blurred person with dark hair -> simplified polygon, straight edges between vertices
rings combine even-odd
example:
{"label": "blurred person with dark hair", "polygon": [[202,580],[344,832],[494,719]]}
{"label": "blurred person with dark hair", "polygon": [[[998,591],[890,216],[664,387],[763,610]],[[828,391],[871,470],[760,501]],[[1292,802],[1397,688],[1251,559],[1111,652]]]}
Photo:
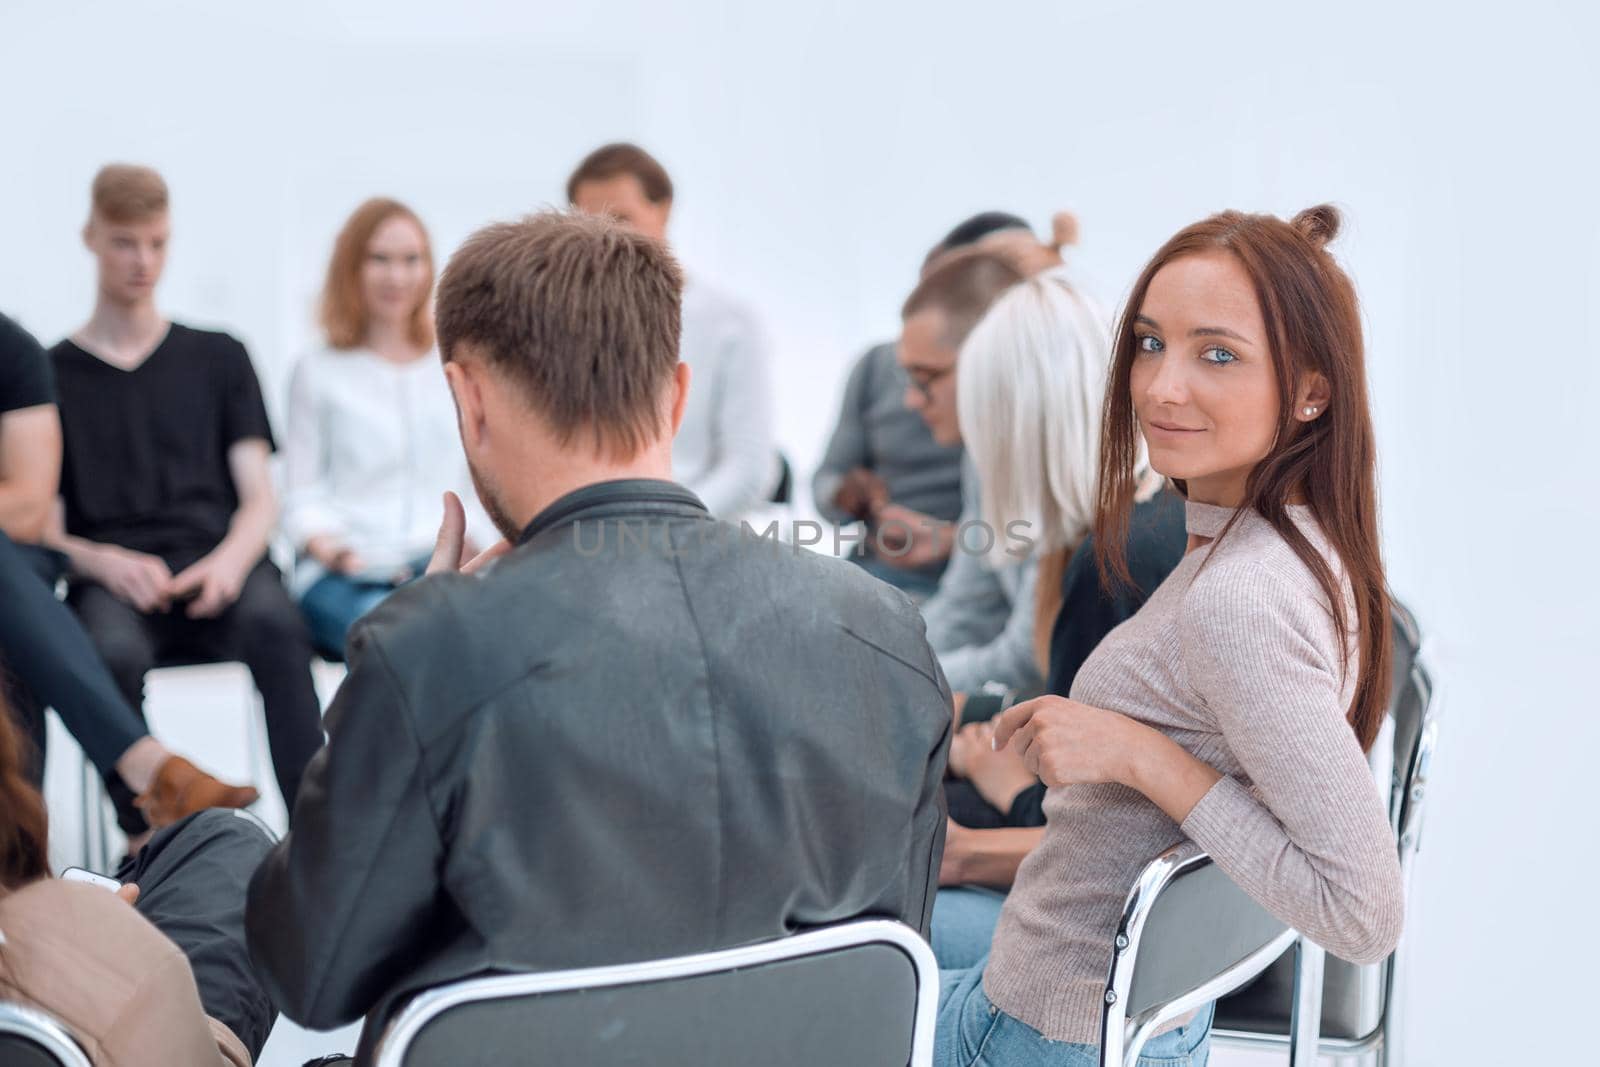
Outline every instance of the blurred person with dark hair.
{"label": "blurred person with dark hair", "polygon": [[215,810],[202,812],[157,832],[148,847],[116,873],[117,889],[50,877],[47,817],[43,799],[26,777],[23,743],[0,706],[0,998],[45,1011],[69,1030],[95,1067],[251,1066],[263,1047],[277,1015],[253,971],[244,939],[244,903],[247,878],[271,846],[270,834],[248,814]]}
{"label": "blurred person with dark hair", "polygon": [[[444,490],[468,491],[470,482],[456,429],[455,412],[439,361],[433,357],[433,256],[427,232],[414,212],[396,200],[374,197],[355,209],[336,239],[323,292],[320,317],[327,347],[300,358],[292,374],[284,444],[285,472],[283,527],[301,557],[292,583],[318,651],[341,660],[348,628],[400,585],[422,573],[433,542],[439,496]],[[481,509],[471,508],[474,544],[485,547],[496,537]]]}
{"label": "blurred person with dark hair", "polygon": [[[995,296],[981,285],[988,273],[972,265],[973,254],[982,253],[1024,278],[1062,267],[1061,249],[1077,240],[1077,222],[1065,211],[1054,216],[1053,244],[1041,242],[1023,218],[1005,212],[987,211],[960,222],[925,255],[918,290],[912,294],[922,313],[909,332],[903,328],[899,346],[894,352],[903,387],[901,408],[917,413],[939,447],[956,448],[960,445],[951,378],[961,337],[981,317],[985,300]],[[890,500],[871,511],[866,551],[875,552],[881,561],[914,567],[949,558],[957,525]],[[962,523],[975,518],[977,485],[969,462],[963,462],[959,480],[961,496],[956,517]],[[942,314],[939,308],[926,306],[947,298],[966,301],[955,315],[957,328],[947,337],[942,322],[933,330],[925,328]],[[943,275],[957,277],[957,283],[927,279],[951,259],[967,265]],[[966,284],[976,284],[982,292],[960,292]],[[904,350],[908,344],[916,349],[908,359]]]}
{"label": "blurred person with dark hair", "polygon": [[162,826],[194,811],[213,806],[242,807],[258,798],[255,789],[221,783],[157,742],[117,688],[89,638],[69,608],[56,598],[54,587],[65,566],[60,554],[39,544],[56,498],[61,456],[61,436],[48,357],[35,340],[12,320],[0,315],[0,687],[28,743],[23,763],[35,787],[42,787],[46,736],[45,707],[51,705],[102,775],[118,775],[129,786],[149,823]]}
{"label": "blurred person with dark hair", "polygon": [[[686,273],[682,302],[682,359],[693,371],[697,383],[673,446],[673,478],[696,494],[715,517],[734,522],[764,505],[780,482],[780,463],[773,433],[775,419],[768,340],[753,309]],[[572,172],[565,187],[569,203],[585,213],[606,215],[644,235],[665,244],[675,188],[664,166],[645,150],[630,143],[612,143],[592,151]]]}
{"label": "blurred person with dark hair", "polygon": [[[97,262],[97,301],[89,322],[51,350],[64,443],[61,500],[46,542],[66,554],[73,575],[69,599],[130,707],[142,709],[144,677],[167,659],[238,660],[246,665],[263,700],[269,743],[280,790],[291,809],[305,763],[321,744],[320,707],[310,672],[311,651],[306,629],[265,549],[278,515],[269,463],[272,435],[254,368],[243,345],[225,333],[194,329],[164,318],[154,302],[170,239],[167,183],[151,168],[113,163],[95,175],[83,240]],[[134,836],[147,828],[126,783],[114,774],[107,782],[124,830]]]}
{"label": "blurred person with dark hair", "polygon": [[[896,343],[886,341],[862,354],[848,377],[838,419],[811,485],[819,514],[836,523],[866,522],[871,534],[885,512],[912,536],[881,547],[877,536],[864,536],[850,558],[878,577],[921,599],[933,594],[948,559],[954,521],[961,515],[961,447],[934,441],[927,424],[904,402],[909,382],[898,360]],[[928,254],[924,267],[944,253],[990,239],[1010,245],[1016,232],[1032,235],[1024,219],[1002,212],[983,212],[959,223]]]}
{"label": "blurred person with dark hair", "polygon": [[428,576],[398,591],[352,629],[349,674],[328,712],[329,744],[310,764],[292,830],[253,879],[248,916],[251,949],[277,1005],[302,1025],[325,1029],[367,1016],[362,1056],[400,1003],[422,989],[495,969],[546,970],[627,962],[725,948],[869,915],[896,918],[926,932],[944,823],[941,786],[952,706],[914,604],[848,563],[745,535],[672,480],[672,438],[690,402],[691,369],[678,358],[682,273],[664,245],[601,216],[548,212],[480,230],[455,253],[439,281],[438,337],[477,494],[505,540],[463,564],[465,517],[451,494]]}
{"label": "blurred person with dark hair", "polygon": [[[874,538],[884,542],[896,537],[916,547],[918,537],[942,536],[952,544],[951,560],[934,595],[922,605],[929,639],[961,708],[987,687],[1009,690],[1036,689],[1043,680],[1034,652],[1034,591],[1039,559],[1029,550],[1033,532],[1010,524],[998,530],[985,524],[980,476],[967,454],[962,475],[963,506],[959,523],[943,534],[927,520],[882,509]],[[964,342],[996,299],[1028,277],[1013,257],[975,245],[936,258],[902,309],[903,328],[897,355],[909,381],[904,403],[924,420],[936,442],[954,447],[963,443],[957,400],[958,355]],[[997,565],[982,558],[995,546],[1013,553]]]}

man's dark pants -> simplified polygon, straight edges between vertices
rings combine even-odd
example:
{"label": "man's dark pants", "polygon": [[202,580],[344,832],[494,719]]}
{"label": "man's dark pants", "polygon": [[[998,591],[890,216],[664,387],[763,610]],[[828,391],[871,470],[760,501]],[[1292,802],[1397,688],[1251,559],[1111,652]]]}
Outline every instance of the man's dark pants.
{"label": "man's dark pants", "polygon": [[240,812],[212,809],[191,816],[157,832],[138,854],[125,862],[115,875],[118,881],[140,886],[136,909],[179,948],[188,959],[205,1013],[229,1027],[257,1060],[278,1014],[254,973],[245,940],[244,919],[246,892],[252,875],[274,843],[270,834],[253,816]]}
{"label": "man's dark pants", "polygon": [[[320,707],[310,670],[312,651],[304,622],[284,587],[279,570],[264,559],[249,574],[235,603],[213,619],[190,619],[181,603],[165,613],[141,613],[96,583],[76,583],[68,597],[124,696],[134,708],[142,708],[144,676],[155,667],[171,663],[237,661],[247,667],[263,701],[271,757],[286,806],[291,813],[304,767],[323,742]],[[114,774],[107,784],[125,832],[142,831],[143,821],[131,804],[131,791]],[[199,556],[167,559],[174,575]]]}

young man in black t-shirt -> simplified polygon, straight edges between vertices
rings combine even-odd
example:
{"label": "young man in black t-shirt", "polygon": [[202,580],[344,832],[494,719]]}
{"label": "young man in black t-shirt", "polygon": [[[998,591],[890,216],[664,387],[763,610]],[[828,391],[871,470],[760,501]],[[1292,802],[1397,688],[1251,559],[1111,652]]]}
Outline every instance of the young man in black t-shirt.
{"label": "young man in black t-shirt", "polygon": [[165,320],[155,308],[154,291],[164,265],[168,232],[166,186],[149,168],[111,165],[97,174],[85,243],[97,259],[99,292],[94,314],[83,328],[51,349],[64,439],[60,513],[51,539],[70,559],[75,581],[69,598],[131,704],[141,706],[144,674],[167,662],[240,660],[248,667],[263,698],[272,758],[285,803],[292,810],[303,768],[322,741],[320,709],[310,673],[311,648],[304,626],[265,550],[278,512],[268,464],[273,441],[258,382],[244,347],[227,334],[198,330]]}
{"label": "young man in black t-shirt", "polygon": [[65,563],[60,554],[38,544],[55,504],[61,460],[61,438],[48,357],[33,338],[7,317],[0,316],[0,684],[7,710],[32,742],[29,765],[35,786],[42,784],[45,729],[43,706],[52,705],[98,769],[109,778],[117,776],[144,799],[151,820],[161,825],[208,806],[240,807],[255,800],[255,789],[226,786],[156,742],[115,684],[74,614],[55,597],[54,585]]}
{"label": "young man in black t-shirt", "polygon": [[55,496],[59,472],[61,440],[49,363],[34,338],[9,318],[0,315],[0,530],[18,543],[37,544],[46,529]]}

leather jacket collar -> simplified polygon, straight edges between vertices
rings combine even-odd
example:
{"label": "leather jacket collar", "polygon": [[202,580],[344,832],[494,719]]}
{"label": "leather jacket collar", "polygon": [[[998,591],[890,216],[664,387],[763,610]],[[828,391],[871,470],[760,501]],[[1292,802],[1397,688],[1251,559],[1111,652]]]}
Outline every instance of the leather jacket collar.
{"label": "leather jacket collar", "polygon": [[673,482],[654,479],[618,479],[584,486],[556,500],[532,519],[517,540],[518,545],[526,544],[541,533],[586,517],[592,512],[603,509],[613,514],[662,511],[691,515],[695,513],[708,514],[706,507],[693,492]]}

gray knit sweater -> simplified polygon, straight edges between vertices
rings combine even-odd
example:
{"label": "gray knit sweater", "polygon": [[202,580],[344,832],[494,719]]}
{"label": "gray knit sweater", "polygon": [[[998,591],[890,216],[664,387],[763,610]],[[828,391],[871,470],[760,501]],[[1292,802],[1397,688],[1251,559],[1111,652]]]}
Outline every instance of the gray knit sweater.
{"label": "gray knit sweater", "polygon": [[[1116,784],[1051,789],[1044,804],[1048,824],[1043,841],[1023,863],[999,923],[983,981],[994,1005],[1055,1040],[1096,1044],[1112,941],[1128,890],[1145,863],[1188,838],[1264,908],[1337,956],[1358,963],[1378,961],[1392,950],[1401,932],[1404,905],[1396,847],[1379,792],[1346,716],[1358,669],[1353,651],[1348,670],[1341,670],[1341,640],[1316,580],[1285,541],[1255,512],[1246,512],[1224,539],[1191,551],[1137,614],[1106,637],[1075,677],[1072,699],[1125,714],[1165,733],[1224,776],[1198,803],[1180,827],[1137,791]],[[1217,537],[1232,511],[1189,502],[1186,525],[1191,535]],[[1338,561],[1306,507],[1292,507],[1293,520],[1340,574]]]}

